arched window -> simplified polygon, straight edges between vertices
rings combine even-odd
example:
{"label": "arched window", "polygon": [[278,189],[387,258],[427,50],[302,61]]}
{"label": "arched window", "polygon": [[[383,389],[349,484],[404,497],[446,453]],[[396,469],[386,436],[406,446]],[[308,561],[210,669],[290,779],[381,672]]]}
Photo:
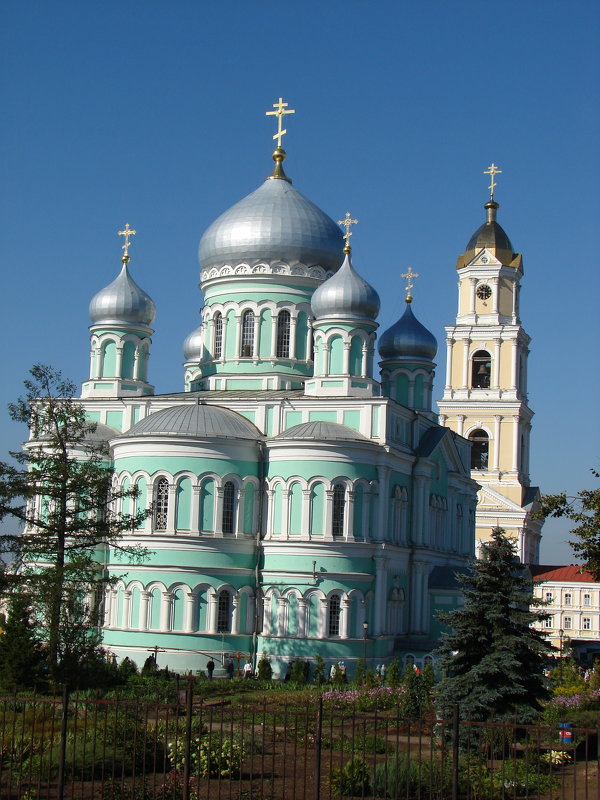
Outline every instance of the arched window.
{"label": "arched window", "polygon": [[286,310],[281,310],[278,315],[277,322],[277,335],[276,356],[279,358],[289,358],[290,352],[290,336],[291,322],[290,312]]}
{"label": "arched window", "polygon": [[221,312],[216,312],[213,318],[213,355],[214,359],[220,359],[222,356],[223,334],[223,320]]}
{"label": "arched window", "polygon": [[491,358],[489,353],[484,350],[479,350],[474,353],[472,357],[471,380],[471,384],[472,388],[489,388],[491,375]]}
{"label": "arched window", "polygon": [[332,527],[332,534],[334,537],[339,536],[343,536],[344,532],[345,495],[345,488],[343,484],[335,484],[333,492],[333,504]]}
{"label": "arched window", "polygon": [[218,596],[217,619],[217,633],[229,633],[231,628],[231,597],[229,591],[223,589]]}
{"label": "arched window", "polygon": [[330,597],[329,602],[328,636],[332,637],[336,637],[340,635],[340,623],[341,601],[340,595],[335,594]]}
{"label": "arched window", "polygon": [[234,520],[235,502],[235,487],[233,481],[227,481],[223,487],[223,504],[222,529],[223,533],[232,534],[235,532]]}
{"label": "arched window", "polygon": [[489,439],[487,434],[483,429],[478,429],[469,434],[469,440],[472,444],[471,455],[471,470],[487,470],[488,466],[489,444]]}
{"label": "arched window", "polygon": [[254,330],[255,316],[253,311],[249,310],[244,312],[242,319],[241,344],[240,357],[245,358],[251,358],[254,354]]}
{"label": "arched window", "polygon": [[167,529],[168,508],[169,494],[169,485],[166,478],[160,478],[157,482],[155,489],[154,512],[154,530],[163,531]]}

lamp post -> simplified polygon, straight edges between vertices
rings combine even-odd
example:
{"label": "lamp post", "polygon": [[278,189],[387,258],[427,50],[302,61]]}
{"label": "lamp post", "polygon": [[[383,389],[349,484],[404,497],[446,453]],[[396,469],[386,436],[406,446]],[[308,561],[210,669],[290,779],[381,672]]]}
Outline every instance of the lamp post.
{"label": "lamp post", "polygon": [[560,659],[559,664],[559,678],[562,686],[563,670],[563,647],[564,631],[561,627],[559,630],[559,655]]}
{"label": "lamp post", "polygon": [[367,640],[369,623],[365,620],[363,623],[363,631],[364,637],[363,635],[364,643],[363,658],[365,665],[365,670],[367,667],[366,663],[367,657]]}

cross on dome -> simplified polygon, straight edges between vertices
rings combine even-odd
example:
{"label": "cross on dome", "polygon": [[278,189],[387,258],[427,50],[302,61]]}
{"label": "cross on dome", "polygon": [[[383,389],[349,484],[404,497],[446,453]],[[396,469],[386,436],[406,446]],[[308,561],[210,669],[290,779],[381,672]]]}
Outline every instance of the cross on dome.
{"label": "cross on dome", "polygon": [[490,194],[490,199],[493,200],[494,196],[494,190],[496,185],[497,185],[494,179],[495,175],[503,173],[493,161],[486,171],[482,174],[490,175],[491,182],[489,186]]}
{"label": "cross on dome", "polygon": [[350,238],[352,234],[350,229],[351,225],[358,224],[358,219],[352,219],[350,212],[346,212],[344,220],[338,220],[339,225],[345,228],[345,233],[343,236],[345,242],[344,253],[351,253]]}
{"label": "cross on dome", "polygon": [[406,272],[401,274],[401,277],[407,279],[407,284],[405,288],[406,293],[406,302],[412,302],[412,296],[410,292],[414,285],[413,280],[421,276],[420,274],[413,271],[411,266],[409,266]]}
{"label": "cross on dome", "polygon": [[129,224],[130,223],[126,223],[124,230],[118,231],[118,235],[125,237],[122,247],[124,251],[124,257],[129,261],[128,251],[130,244],[129,237],[136,234],[136,230],[130,229]]}
{"label": "cross on dome", "polygon": [[287,129],[282,129],[282,120],[284,115],[295,113],[295,110],[286,108],[289,104],[280,97],[277,103],[273,104],[274,111],[268,111],[264,113],[267,115],[273,115],[277,117],[278,127],[277,133],[272,138],[277,141],[277,147],[281,149],[281,138],[287,133]]}

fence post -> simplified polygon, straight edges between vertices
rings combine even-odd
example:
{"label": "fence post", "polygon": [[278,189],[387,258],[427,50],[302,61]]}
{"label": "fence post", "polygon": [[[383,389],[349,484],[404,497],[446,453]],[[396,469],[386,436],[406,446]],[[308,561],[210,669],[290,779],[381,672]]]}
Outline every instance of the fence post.
{"label": "fence post", "polygon": [[452,800],[457,800],[458,796],[459,755],[459,705],[455,702],[453,705],[452,724],[452,736],[451,740],[452,752],[452,785],[451,789],[452,795]]}
{"label": "fence post", "polygon": [[186,694],[186,714],[185,737],[184,764],[184,772],[183,779],[184,783],[182,796],[182,800],[189,800],[190,790],[191,743],[192,729],[193,693],[193,676],[190,674],[188,678]]}
{"label": "fence post", "polygon": [[317,715],[317,725],[315,737],[315,800],[320,800],[321,786],[321,761],[323,713],[323,702],[322,695],[319,696]]}
{"label": "fence post", "polygon": [[63,687],[62,700],[62,713],[60,737],[60,745],[58,773],[57,800],[63,800],[64,796],[65,772],[66,751],[67,739],[67,724],[68,714],[69,692],[68,682],[65,682]]}

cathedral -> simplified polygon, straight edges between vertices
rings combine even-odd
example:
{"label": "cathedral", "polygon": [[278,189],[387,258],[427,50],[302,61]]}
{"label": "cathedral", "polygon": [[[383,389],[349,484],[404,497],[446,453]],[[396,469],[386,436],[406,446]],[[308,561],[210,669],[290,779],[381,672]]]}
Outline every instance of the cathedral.
{"label": "cathedral", "polygon": [[[495,219],[497,203],[487,203],[488,221],[474,234],[458,264],[460,301],[456,325],[447,328],[448,364],[440,424],[432,403],[437,341],[413,313],[410,267],[405,307],[398,321],[377,337],[380,298],[352,262],[350,213],[338,224],[297,190],[283,168],[282,119],[291,111],[281,99],[274,105],[277,128],[273,171],[260,186],[223,213],[204,231],[199,244],[200,287],[204,300],[199,324],[184,341],[183,391],[156,395],[150,380],[149,360],[156,305],[131,276],[129,249],[133,230],[125,225],[122,267],[116,279],[91,299],[90,378],[83,383],[82,402],[98,436],[108,442],[118,486],[138,489],[137,500],[124,500],[121,512],[151,508],[143,527],[127,537],[150,552],[144,565],[128,565],[106,552],[106,569],[113,581],[104,601],[103,640],[110,652],[142,664],[153,649],[160,664],[181,672],[204,669],[209,658],[223,664],[227,655],[270,659],[275,676],[283,676],[294,657],[311,660],[319,653],[327,664],[344,661],[350,675],[362,657],[370,666],[398,657],[401,663],[430,661],[440,635],[439,610],[450,611],[461,602],[455,574],[475,552],[475,526],[481,536],[497,523],[518,534],[523,559],[535,562],[540,529],[529,519],[535,492],[529,488],[527,472],[530,420],[525,381],[528,337],[520,327],[517,298],[523,264]],[[143,283],[143,265],[135,268],[135,277]]]}

